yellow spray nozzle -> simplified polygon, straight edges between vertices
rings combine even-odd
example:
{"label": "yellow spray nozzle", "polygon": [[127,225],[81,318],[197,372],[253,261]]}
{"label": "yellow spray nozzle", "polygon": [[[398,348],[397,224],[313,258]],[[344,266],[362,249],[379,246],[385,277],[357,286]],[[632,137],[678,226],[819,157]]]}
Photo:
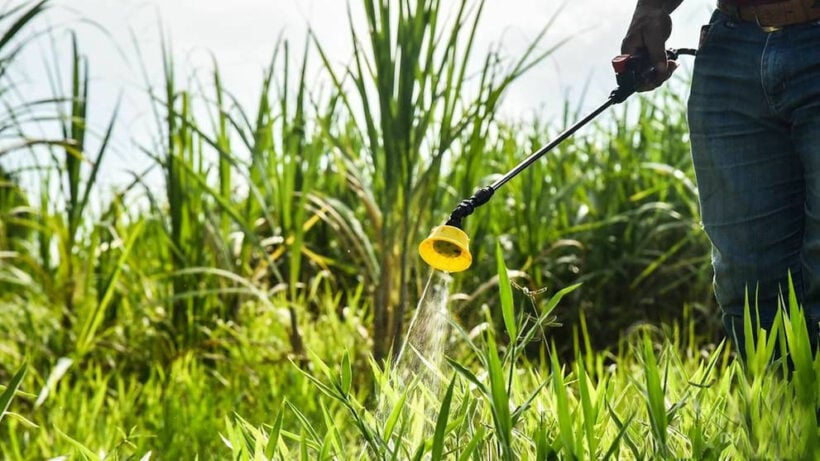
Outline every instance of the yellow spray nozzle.
{"label": "yellow spray nozzle", "polygon": [[447,272],[462,272],[471,266],[472,258],[468,247],[469,239],[465,232],[455,226],[441,225],[432,230],[430,236],[419,245],[419,253],[423,260],[435,269]]}

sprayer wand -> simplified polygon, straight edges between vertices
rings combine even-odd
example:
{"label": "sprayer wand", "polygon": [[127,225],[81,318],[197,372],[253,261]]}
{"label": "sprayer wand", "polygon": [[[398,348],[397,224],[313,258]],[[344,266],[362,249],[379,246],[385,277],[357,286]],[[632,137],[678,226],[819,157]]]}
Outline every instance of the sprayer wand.
{"label": "sprayer wand", "polygon": [[[575,133],[579,129],[594,119],[611,106],[622,102],[655,78],[656,71],[652,64],[646,51],[642,50],[633,54],[616,56],[612,61],[616,76],[617,87],[602,105],[564,131],[555,139],[527,157],[506,174],[488,186],[477,190],[472,196],[461,201],[452,212],[446,224],[435,229],[431,235],[420,246],[420,253],[423,259],[436,269],[454,272],[466,269],[471,263],[472,259],[467,246],[468,239],[462,230],[462,220],[473,213],[475,209],[489,201],[495,191]],[[696,49],[684,48],[680,49],[667,49],[666,54],[668,60],[676,60],[681,55],[696,55]]]}
{"label": "sprayer wand", "polygon": [[[651,65],[646,54],[642,52],[637,54],[627,55],[620,55],[613,59],[612,64],[616,74],[617,88],[613,90],[607,100],[599,107],[567,129],[551,142],[530,155],[507,173],[489,186],[477,190],[473,196],[462,201],[453,211],[446,224],[461,228],[461,220],[472,213],[479,206],[487,202],[499,188],[505,184],[544,155],[556,147],[611,106],[623,102],[638,90],[643,83],[653,80],[655,70]],[[696,49],[670,49],[666,51],[668,60],[676,60],[681,55],[696,55]]]}

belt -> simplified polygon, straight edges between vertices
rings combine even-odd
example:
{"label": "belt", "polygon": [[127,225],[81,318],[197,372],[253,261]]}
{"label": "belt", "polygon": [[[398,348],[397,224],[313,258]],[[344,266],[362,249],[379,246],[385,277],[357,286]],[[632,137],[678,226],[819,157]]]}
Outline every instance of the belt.
{"label": "belt", "polygon": [[785,0],[773,3],[746,5],[737,5],[725,0],[718,0],[718,9],[742,21],[755,22],[767,31],[777,30],[782,27],[820,20],[820,2],[813,0]]}

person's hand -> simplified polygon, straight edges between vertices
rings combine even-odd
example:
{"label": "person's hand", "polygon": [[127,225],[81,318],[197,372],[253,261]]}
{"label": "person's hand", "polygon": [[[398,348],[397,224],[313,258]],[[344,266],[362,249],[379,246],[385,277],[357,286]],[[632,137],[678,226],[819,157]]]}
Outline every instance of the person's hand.
{"label": "person's hand", "polygon": [[[627,33],[621,44],[621,54],[633,54],[642,48],[646,50],[655,70],[655,79],[638,88],[638,91],[649,91],[658,87],[670,77],[677,67],[676,61],[667,60],[666,49],[666,42],[671,33],[672,23],[669,12],[681,2],[669,2],[646,0],[639,0]],[[674,3],[670,10],[668,3]]]}

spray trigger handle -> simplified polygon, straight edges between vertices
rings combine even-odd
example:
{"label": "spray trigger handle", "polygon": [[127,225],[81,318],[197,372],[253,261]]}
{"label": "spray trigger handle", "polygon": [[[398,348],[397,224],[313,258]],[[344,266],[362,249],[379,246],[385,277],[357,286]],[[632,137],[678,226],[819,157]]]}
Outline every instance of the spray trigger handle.
{"label": "spray trigger handle", "polygon": [[[637,90],[655,79],[656,71],[654,65],[650,60],[648,52],[644,47],[631,54],[621,54],[612,59],[612,65],[615,72],[618,88],[612,92],[610,97],[614,103],[618,103],[622,102]],[[666,54],[667,60],[676,60],[682,54],[695,55],[696,50],[692,49],[667,49]]]}
{"label": "spray trigger handle", "polygon": [[631,56],[627,54],[621,54],[612,59],[612,64],[613,68],[616,74],[620,74],[626,71],[629,63]]}

